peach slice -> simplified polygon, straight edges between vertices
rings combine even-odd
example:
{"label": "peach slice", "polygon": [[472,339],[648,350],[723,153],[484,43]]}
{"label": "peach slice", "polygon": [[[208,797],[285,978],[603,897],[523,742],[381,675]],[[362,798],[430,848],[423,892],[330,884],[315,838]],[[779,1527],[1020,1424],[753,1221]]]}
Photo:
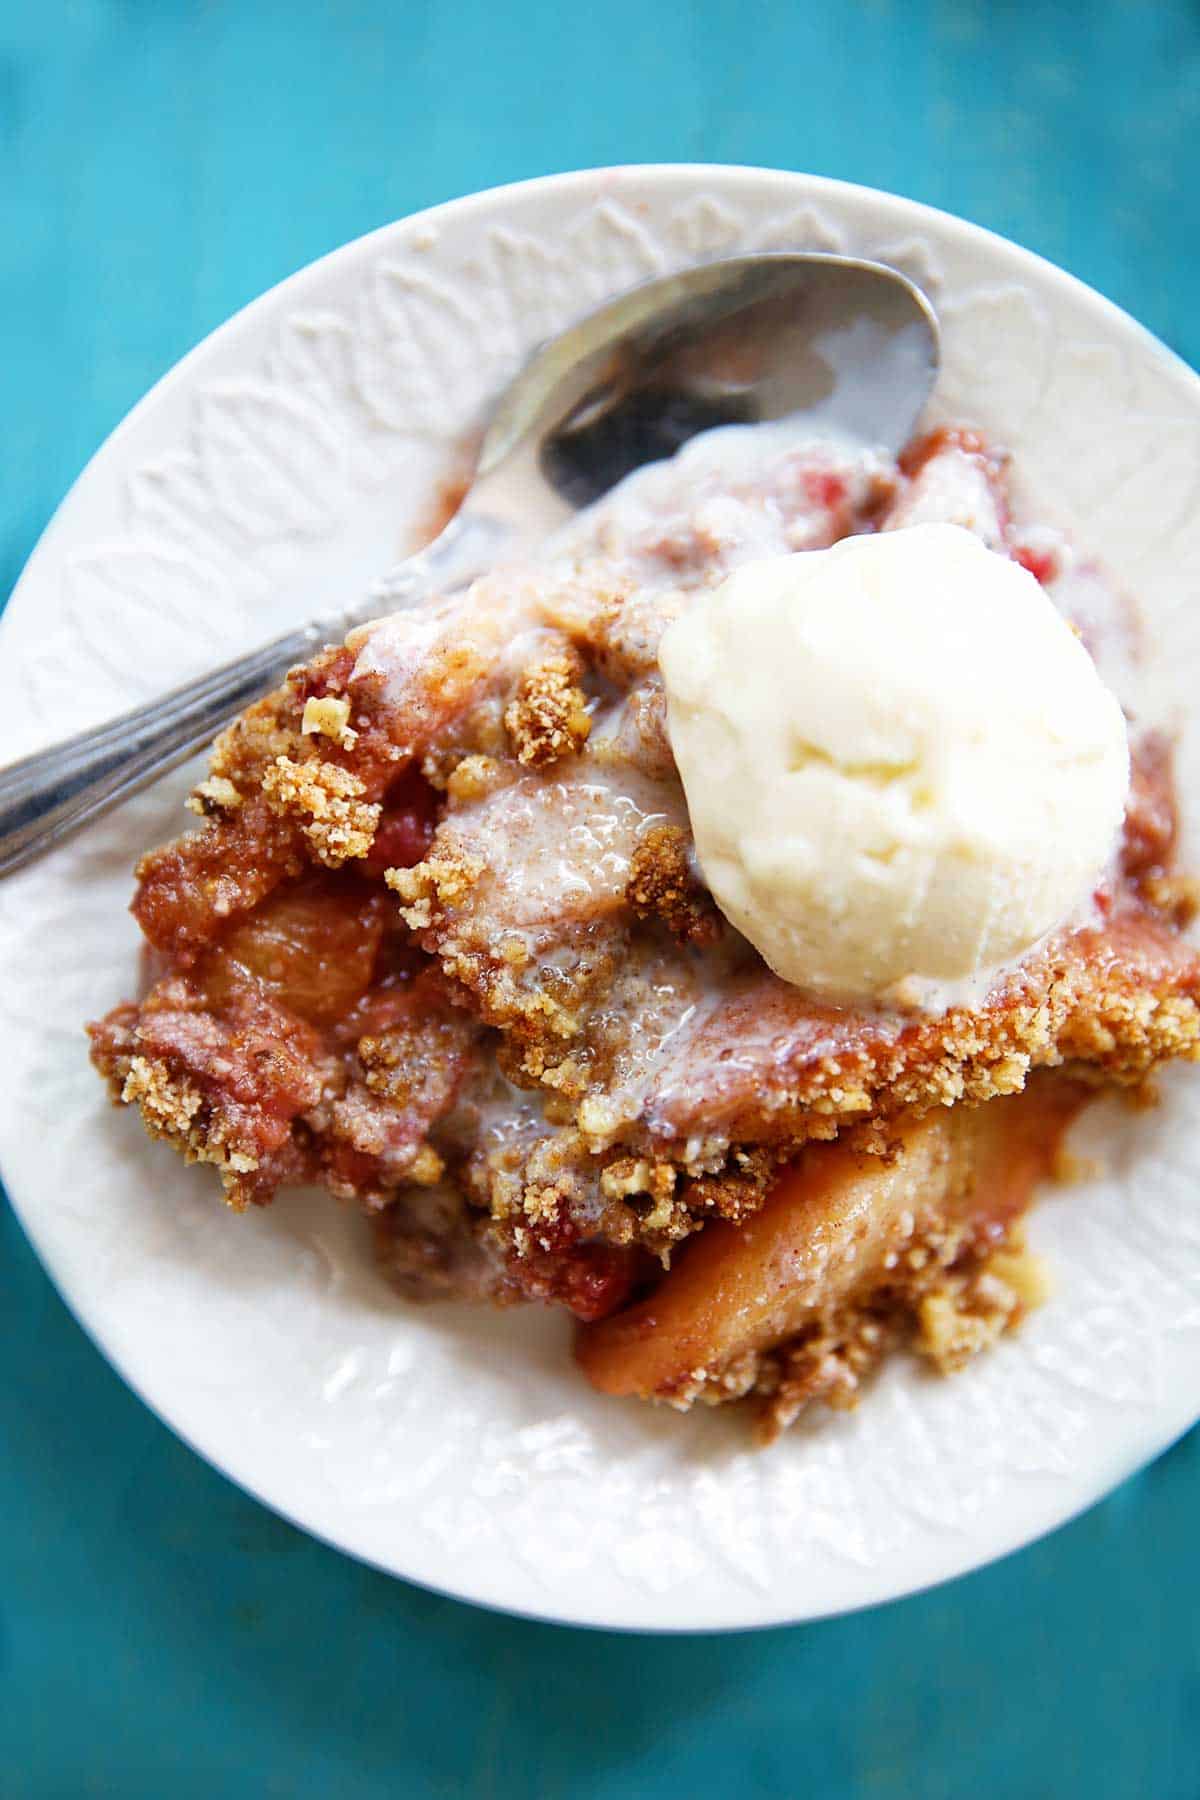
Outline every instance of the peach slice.
{"label": "peach slice", "polygon": [[250,975],[266,993],[306,1021],[322,1027],[338,1020],[359,1001],[371,982],[389,903],[383,891],[360,882],[317,875],[276,891],[250,915],[235,922],[203,965],[202,981],[209,1004],[218,1009],[227,1002],[232,991]]}
{"label": "peach slice", "polygon": [[839,1143],[811,1146],[784,1172],[759,1213],[740,1223],[717,1221],[704,1227],[651,1295],[578,1333],[575,1356],[592,1384],[605,1393],[684,1402],[701,1381],[717,1374],[740,1356],[783,1343],[827,1311],[892,1279],[887,1258],[907,1246],[917,1225],[970,1223],[979,1240],[997,1239],[1028,1204],[1034,1184],[1050,1171],[1063,1134],[1088,1091],[1060,1077],[1042,1077],[1019,1094],[976,1108],[941,1109],[899,1129],[894,1154],[881,1158]]}

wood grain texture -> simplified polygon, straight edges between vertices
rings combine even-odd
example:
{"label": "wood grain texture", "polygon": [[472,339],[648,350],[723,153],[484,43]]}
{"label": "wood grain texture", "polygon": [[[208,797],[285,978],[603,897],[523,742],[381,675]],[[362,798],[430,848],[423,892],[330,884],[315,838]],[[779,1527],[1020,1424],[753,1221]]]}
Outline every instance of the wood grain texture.
{"label": "wood grain texture", "polygon": [[[0,590],[7,591],[63,490],[128,406],[199,337],[268,284],[355,233],[452,194],[557,168],[633,160],[713,159],[807,168],[914,195],[1006,232],[1068,267],[1127,307],[1193,363],[1200,362],[1200,189],[1200,11],[1193,0],[1027,0],[759,0],[616,0],[569,15],[550,0],[435,5],[432,0],[243,0],[0,0],[0,307],[4,430],[0,445]],[[166,1432],[120,1384],[73,1324],[7,1214],[0,1221],[0,1765],[5,1796],[208,1796],[543,1795],[808,1794],[815,1800],[958,1800],[959,1795],[1180,1800],[1200,1792],[1200,1620],[1191,1596],[1200,1449],[1195,1435],[1086,1518],[1003,1565],[871,1615],[717,1642],[632,1640],[506,1621],[402,1587],[309,1542],[227,1485]]]}

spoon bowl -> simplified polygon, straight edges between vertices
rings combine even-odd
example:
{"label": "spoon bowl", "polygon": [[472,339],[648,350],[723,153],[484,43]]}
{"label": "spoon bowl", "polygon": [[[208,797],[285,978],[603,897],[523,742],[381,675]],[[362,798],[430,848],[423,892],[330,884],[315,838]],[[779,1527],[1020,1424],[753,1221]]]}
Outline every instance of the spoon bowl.
{"label": "spoon bowl", "polygon": [[895,450],[909,437],[936,377],[939,350],[937,320],[927,299],[908,278],[881,264],[817,253],[773,253],[709,263],[636,287],[589,315],[535,352],[499,400],[484,434],[464,505],[431,545],[399,565],[356,604],[311,622],[148,705],[0,770],[0,875],[20,867],[141,789],[207,742],[240,710],[277,684],[291,667],[385,610],[418,603],[435,589],[450,590],[479,574],[506,550],[522,549],[607,492],[634,469],[669,456],[698,433],[719,426],[795,419],[809,429]]}
{"label": "spoon bowl", "polygon": [[535,352],[496,407],[480,448],[473,487],[476,491],[503,472],[529,484],[525,504],[558,516],[591,504],[639,466],[671,456],[693,436],[718,426],[801,419],[812,428],[895,451],[908,439],[936,378],[940,348],[936,315],[922,291],[898,272],[878,263],[827,254],[782,252],[717,261],[644,284],[608,303]]}

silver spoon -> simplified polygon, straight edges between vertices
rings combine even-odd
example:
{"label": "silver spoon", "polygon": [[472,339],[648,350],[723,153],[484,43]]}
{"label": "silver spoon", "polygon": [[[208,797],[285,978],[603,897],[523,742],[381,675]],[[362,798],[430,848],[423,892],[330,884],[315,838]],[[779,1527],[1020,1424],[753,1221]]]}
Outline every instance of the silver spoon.
{"label": "silver spoon", "polygon": [[461,509],[430,545],[392,570],[368,595],[144,706],[0,770],[0,875],[16,869],[143,788],[205,743],[241,709],[276,685],[292,666],[379,614],[464,584],[496,560],[544,535],[640,465],[668,456],[703,429],[800,417],[808,424],[894,451],[908,438],[931,389],[938,367],[938,321],[926,297],[902,275],[880,264],[823,254],[781,253],[716,261],[632,289],[538,349],[500,399],[480,444],[471,486]]}

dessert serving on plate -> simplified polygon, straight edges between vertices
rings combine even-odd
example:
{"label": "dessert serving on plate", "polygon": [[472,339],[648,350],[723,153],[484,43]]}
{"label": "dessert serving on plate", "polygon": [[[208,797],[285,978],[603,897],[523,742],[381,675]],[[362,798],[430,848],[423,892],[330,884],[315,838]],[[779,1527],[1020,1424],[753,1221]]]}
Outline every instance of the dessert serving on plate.
{"label": "dessert serving on plate", "polygon": [[1138,1096],[1167,1059],[1200,1057],[1200,960],[1185,935],[1193,889],[1172,870],[1175,823],[1169,745],[1119,704],[1138,651],[1136,618],[1075,545],[1010,517],[1003,456],[968,431],[942,431],[891,457],[756,426],[716,432],[629,480],[530,560],[363,628],[301,669],[224,733],[192,802],[200,827],[141,861],[134,910],[147,941],[145,992],[91,1028],[94,1063],[152,1134],[215,1168],[235,1208],[314,1181],[367,1214],[382,1267],[404,1297],[553,1302],[576,1315],[581,1369],[601,1390],[677,1404],[748,1399],[768,1436],[815,1398],[848,1405],[882,1355],[904,1343],[952,1370],[1022,1317],[1042,1281],[1019,1228],[1038,1181],[1061,1168],[1063,1133],[1092,1093],[1117,1084]]}

